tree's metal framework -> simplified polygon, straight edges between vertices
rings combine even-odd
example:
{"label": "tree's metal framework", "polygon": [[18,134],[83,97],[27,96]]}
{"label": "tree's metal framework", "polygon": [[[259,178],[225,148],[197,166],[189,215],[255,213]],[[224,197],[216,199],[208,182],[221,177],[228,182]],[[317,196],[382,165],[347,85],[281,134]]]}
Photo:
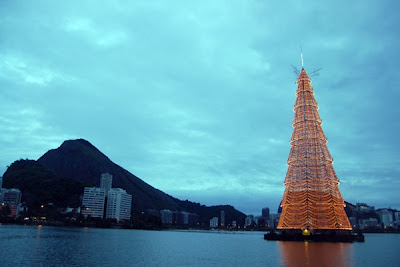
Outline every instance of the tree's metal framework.
{"label": "tree's metal framework", "polygon": [[281,229],[352,230],[347,216],[344,210],[345,204],[338,187],[339,181],[333,168],[333,160],[327,148],[327,140],[321,126],[322,123],[318,113],[318,105],[314,97],[314,92],[311,86],[311,80],[303,67],[300,73],[297,82],[296,101],[294,106],[293,133],[290,143],[291,149],[288,160],[288,170],[284,184],[285,190],[281,204],[282,210],[277,229]]}

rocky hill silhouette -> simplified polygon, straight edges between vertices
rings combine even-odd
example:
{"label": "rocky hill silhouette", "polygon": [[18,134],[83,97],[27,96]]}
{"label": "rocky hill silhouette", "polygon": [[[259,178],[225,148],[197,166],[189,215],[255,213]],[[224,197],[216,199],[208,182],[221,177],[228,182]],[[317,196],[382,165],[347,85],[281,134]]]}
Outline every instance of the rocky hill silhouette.
{"label": "rocky hill silhouette", "polygon": [[113,179],[112,186],[116,188],[122,188],[132,195],[133,199],[133,212],[138,213],[148,209],[163,209],[180,210],[178,200],[149,185],[142,180],[113,162],[105,155],[89,142],[83,139],[65,141],[59,148],[50,150],[37,160],[39,162],[59,177],[74,179],[88,184],[92,184],[96,186],[100,185],[100,175],[107,172],[113,175]]}
{"label": "rocky hill silhouette", "polygon": [[[153,187],[115,163],[89,142],[82,139],[64,141],[59,148],[50,150],[37,160],[37,164],[44,166],[44,168],[54,174],[60,181],[73,180],[86,185],[99,186],[101,174],[107,172],[113,175],[113,181],[112,186],[116,188],[122,188],[132,195],[132,214],[139,214],[148,209],[153,209],[158,210],[165,209],[169,209],[173,211],[184,211],[196,213],[200,216],[200,220],[204,222],[215,216],[219,216],[221,211],[225,210],[226,221],[232,220],[236,220],[238,223],[244,221],[245,214],[236,210],[233,206],[225,205],[213,206],[209,207],[193,202],[187,200],[183,201],[173,197]],[[37,179],[38,174],[36,173],[37,167],[24,171],[25,175],[14,175],[17,173],[21,173],[20,166],[28,166],[20,162],[19,164],[12,164],[13,168],[9,168],[4,175],[5,184],[11,187],[17,187],[23,183],[28,183],[32,184],[32,179]],[[29,188],[24,187],[23,198],[26,193],[32,198],[32,193],[29,192]],[[18,180],[18,185],[14,182]]]}

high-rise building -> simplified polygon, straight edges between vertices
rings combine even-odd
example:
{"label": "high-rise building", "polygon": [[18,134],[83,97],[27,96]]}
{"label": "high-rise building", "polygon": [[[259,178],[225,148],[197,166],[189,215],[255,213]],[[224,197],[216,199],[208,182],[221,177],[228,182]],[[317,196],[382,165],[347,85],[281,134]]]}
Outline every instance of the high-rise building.
{"label": "high-rise building", "polygon": [[212,217],[214,218],[210,219],[210,228],[217,228],[218,226],[218,217]]}
{"label": "high-rise building", "polygon": [[172,211],[167,209],[164,209],[160,211],[160,213],[161,219],[163,224],[172,224],[173,222],[173,213]]}
{"label": "high-rise building", "polygon": [[106,218],[116,219],[118,222],[122,220],[130,220],[131,214],[131,207],[132,195],[129,194],[124,190],[120,188],[111,188],[108,192],[107,201],[106,214]]}
{"label": "high-rise building", "polygon": [[280,214],[270,214],[268,222],[268,226],[271,228],[276,229],[276,228],[278,224]]}
{"label": "high-rise building", "polygon": [[14,218],[18,216],[18,205],[19,205],[21,201],[22,195],[21,191],[18,189],[12,188],[14,189],[1,189],[1,205],[4,206],[8,206],[10,210],[10,214],[8,216]]}
{"label": "high-rise building", "polygon": [[380,221],[383,225],[385,227],[393,227],[394,225],[393,215],[392,211],[391,211],[387,209],[380,209],[375,212],[379,215]]}
{"label": "high-rise building", "polygon": [[250,226],[254,224],[254,215],[248,215],[245,219],[245,225]]}
{"label": "high-rise building", "polygon": [[3,188],[0,188],[0,204],[4,202],[3,201],[4,195],[7,189]]}
{"label": "high-rise building", "polygon": [[179,218],[181,219],[179,220],[178,224],[187,225],[189,224],[189,221],[191,213],[183,211],[181,211],[180,214]]}
{"label": "high-rise building", "polygon": [[400,211],[395,211],[394,214],[394,219],[396,222],[400,222]]}
{"label": "high-rise building", "polygon": [[262,217],[266,220],[270,219],[269,218],[270,211],[268,207],[266,207],[262,209]]}
{"label": "high-rise building", "polygon": [[105,201],[105,196],[106,196],[104,188],[92,187],[85,187],[84,192],[82,203],[83,208],[82,208],[81,212],[85,217],[89,216],[97,218],[103,218]]}
{"label": "high-rise building", "polygon": [[100,180],[100,187],[85,187],[82,203],[83,208],[81,212],[83,215],[88,216],[99,218],[107,218],[116,219],[118,222],[122,220],[130,220],[131,215],[131,211],[132,195],[129,194],[124,190],[120,188],[112,188],[112,180],[113,176],[108,173],[102,173]]}
{"label": "high-rise building", "polygon": [[221,211],[221,222],[220,226],[223,227],[225,227],[225,212],[223,211]]}
{"label": "high-rise building", "polygon": [[100,184],[100,188],[101,188],[105,189],[105,193],[107,197],[108,192],[112,187],[112,182],[113,176],[111,174],[107,173],[102,173],[104,174],[101,174]]}
{"label": "high-rise building", "polygon": [[3,201],[5,204],[9,204],[18,205],[21,201],[22,194],[20,190],[18,189],[12,188],[14,189],[6,189],[5,192],[3,199]]}
{"label": "high-rise building", "polygon": [[291,148],[288,160],[288,169],[284,183],[285,189],[281,205],[282,211],[277,229],[291,230],[353,230],[344,209],[345,204],[338,187],[339,181],[332,165],[333,159],[327,147],[327,139],[322,129],[322,122],[318,113],[318,105],[314,97],[314,92],[311,86],[311,80],[303,67],[300,73],[297,82],[296,100],[294,106],[293,132],[290,143]]}
{"label": "high-rise building", "polygon": [[266,223],[266,220],[261,216],[255,216],[254,219],[254,224],[260,227],[264,227]]}

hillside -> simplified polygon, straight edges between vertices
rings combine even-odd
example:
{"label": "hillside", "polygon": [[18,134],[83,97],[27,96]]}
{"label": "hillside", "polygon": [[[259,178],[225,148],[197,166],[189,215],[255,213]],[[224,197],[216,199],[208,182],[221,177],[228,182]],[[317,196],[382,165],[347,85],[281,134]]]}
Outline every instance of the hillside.
{"label": "hillside", "polygon": [[37,160],[46,167],[59,177],[64,177],[99,186],[101,174],[107,172],[113,175],[113,187],[122,188],[133,196],[133,212],[138,213],[146,209],[164,209],[179,210],[179,206],[176,199],[151,186],[118,165],[114,163],[105,155],[90,143],[82,139],[65,141],[59,148],[50,150]]}
{"label": "hillside", "polygon": [[[50,150],[37,160],[37,161],[57,177],[81,182],[81,183],[99,186],[101,173],[107,172],[113,175],[113,187],[118,187],[124,189],[133,196],[132,203],[132,213],[138,214],[147,209],[154,209],[158,210],[165,209],[197,213],[200,217],[201,221],[205,222],[214,216],[218,216],[223,209],[227,219],[240,222],[244,221],[245,214],[238,211],[231,206],[219,206],[207,207],[198,203],[187,201],[182,201],[171,196],[153,187],[123,168],[113,162],[105,155],[89,142],[83,139],[65,141],[59,148]],[[9,175],[4,175],[6,180]]]}
{"label": "hillside", "polygon": [[22,201],[28,205],[30,209],[36,210],[40,208],[41,205],[51,203],[58,207],[76,207],[80,206],[80,196],[82,193],[85,185],[82,182],[69,179],[58,178],[56,175],[34,160],[18,160],[13,163],[10,166],[4,174],[4,179],[3,188],[17,188],[21,190],[22,194]]}

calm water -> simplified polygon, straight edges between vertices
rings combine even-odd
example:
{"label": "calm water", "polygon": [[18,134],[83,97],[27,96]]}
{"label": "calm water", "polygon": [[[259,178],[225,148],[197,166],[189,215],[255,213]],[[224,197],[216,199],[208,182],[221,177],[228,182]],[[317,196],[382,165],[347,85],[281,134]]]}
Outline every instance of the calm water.
{"label": "calm water", "polygon": [[73,228],[30,226],[0,225],[0,266],[364,266],[400,266],[400,234],[366,234],[366,243],[324,243],[264,241],[262,233],[232,233],[210,232],[122,230],[117,229]]}

